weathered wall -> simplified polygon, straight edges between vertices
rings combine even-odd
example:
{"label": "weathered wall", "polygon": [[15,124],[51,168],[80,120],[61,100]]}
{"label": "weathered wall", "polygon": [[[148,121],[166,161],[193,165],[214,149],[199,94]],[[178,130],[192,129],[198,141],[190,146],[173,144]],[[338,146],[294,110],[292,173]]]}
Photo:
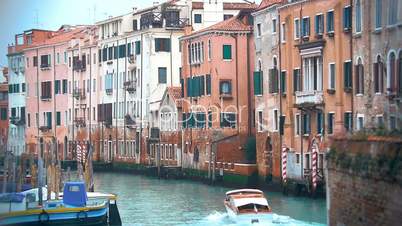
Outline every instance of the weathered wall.
{"label": "weathered wall", "polygon": [[328,199],[328,217],[329,225],[400,225],[400,217],[402,213],[402,140],[397,141],[390,139],[388,141],[374,137],[369,137],[364,140],[337,140],[328,156]]}

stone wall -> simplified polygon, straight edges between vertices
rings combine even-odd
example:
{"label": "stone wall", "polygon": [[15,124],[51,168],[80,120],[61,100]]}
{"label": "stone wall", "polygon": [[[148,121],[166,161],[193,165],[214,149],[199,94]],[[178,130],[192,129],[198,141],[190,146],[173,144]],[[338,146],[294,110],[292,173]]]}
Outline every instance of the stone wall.
{"label": "stone wall", "polygon": [[367,137],[363,139],[341,140],[336,140],[332,148],[327,157],[328,163],[328,179],[327,183],[328,189],[327,197],[328,207],[328,225],[400,225],[400,218],[402,211],[402,139],[371,137]]}

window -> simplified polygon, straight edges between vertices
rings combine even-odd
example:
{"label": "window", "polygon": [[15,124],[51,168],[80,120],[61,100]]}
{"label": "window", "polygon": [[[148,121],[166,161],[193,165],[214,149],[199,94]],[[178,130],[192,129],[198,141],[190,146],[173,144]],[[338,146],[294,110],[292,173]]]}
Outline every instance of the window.
{"label": "window", "polygon": [[49,81],[45,82],[41,82],[41,99],[50,99],[52,97],[51,90],[51,82]]}
{"label": "window", "polygon": [[113,88],[113,74],[110,73],[106,75],[105,78],[105,90],[112,90]]}
{"label": "window", "polygon": [[281,73],[281,77],[280,81],[281,87],[280,85],[281,92],[282,94],[286,94],[286,71],[282,71]]}
{"label": "window", "polygon": [[376,116],[377,120],[377,126],[380,128],[384,128],[384,119],[383,115],[378,115]]}
{"label": "window", "polygon": [[363,66],[361,58],[358,59],[358,63],[355,67],[356,76],[355,79],[356,90],[356,94],[364,94],[364,66]]}
{"label": "window", "polygon": [[223,80],[225,81],[220,81],[220,94],[223,95],[231,95],[231,81],[229,80]]}
{"label": "window", "polygon": [[294,69],[293,72],[293,89],[294,93],[300,91],[301,91],[301,86],[302,82],[301,78],[300,69]]}
{"label": "window", "polygon": [[33,58],[33,66],[36,67],[38,66],[38,58],[39,57],[35,56]]}
{"label": "window", "polygon": [[345,112],[344,115],[344,127],[345,127],[347,131],[351,131],[352,129],[352,124],[353,126],[352,119],[352,113],[350,112]]}
{"label": "window", "polygon": [[348,90],[352,88],[352,63],[351,61],[348,61],[344,62],[344,86],[345,90]]}
{"label": "window", "polygon": [[364,127],[364,115],[362,114],[357,114],[357,121],[356,128],[358,131],[363,129]]}
{"label": "window", "polygon": [[63,79],[62,82],[62,93],[65,94],[67,93],[67,79]]}
{"label": "window", "polygon": [[213,123],[212,119],[213,121],[212,116],[212,111],[208,111],[208,127],[211,128],[212,128],[212,121]]}
{"label": "window", "polygon": [[272,19],[272,32],[273,34],[276,33],[276,25],[277,27],[276,23],[277,25],[277,21],[274,17],[274,19]]}
{"label": "window", "polygon": [[140,41],[136,41],[135,44],[135,49],[136,55],[142,54],[141,53],[141,42]]}
{"label": "window", "polygon": [[398,11],[398,1],[401,1],[399,0],[390,0],[388,6],[389,6],[388,15],[389,15],[388,19],[388,23],[389,25],[393,25],[397,23]]}
{"label": "window", "polygon": [[295,133],[296,135],[300,135],[301,123],[300,118],[300,114],[296,114],[295,117]]}
{"label": "window", "polygon": [[261,24],[259,24],[261,23],[257,24],[257,37],[260,37],[261,35]]}
{"label": "window", "polygon": [[390,52],[388,59],[388,63],[387,78],[387,91],[390,93],[395,93],[396,91],[396,83],[397,85],[396,78],[396,57],[394,52]]}
{"label": "window", "polygon": [[133,31],[137,31],[138,29],[138,21],[135,19],[134,19],[132,24],[133,26]]}
{"label": "window", "polygon": [[205,112],[196,112],[198,113],[193,113],[193,114],[195,117],[196,124],[196,128],[205,128],[206,124],[206,116]]}
{"label": "window", "polygon": [[399,52],[399,56],[397,62],[398,62],[397,65],[397,73],[398,73],[397,77],[398,91],[398,95],[401,96],[402,96],[402,50],[400,51]]}
{"label": "window", "polygon": [[390,127],[389,127],[391,131],[397,130],[397,128],[396,117],[394,116],[390,116]]}
{"label": "window", "polygon": [[355,7],[355,32],[359,33],[360,32],[362,31],[362,13],[361,2],[360,0],[356,0]]}
{"label": "window", "polygon": [[194,14],[194,23],[202,23],[202,15],[200,14]]}
{"label": "window", "polygon": [[383,86],[384,88],[383,79],[383,64],[381,58],[381,56],[377,56],[377,60],[376,61],[373,65],[374,69],[374,87],[375,93],[383,93]]}
{"label": "window", "polygon": [[343,13],[343,25],[344,31],[349,31],[351,29],[352,25],[352,19],[351,6],[348,6],[344,8]]}
{"label": "window", "polygon": [[274,109],[273,112],[273,129],[274,131],[278,131],[279,127],[279,114],[277,109]]}
{"label": "window", "polygon": [[306,135],[310,134],[311,130],[310,119],[310,115],[308,114],[303,114],[303,120],[302,118],[303,128],[303,134]]}
{"label": "window", "polygon": [[0,115],[1,120],[7,120],[8,110],[7,108],[1,108],[0,110],[0,114],[1,116]]}
{"label": "window", "polygon": [[320,14],[315,16],[315,31],[316,35],[322,35],[324,32],[324,18],[323,14]]}
{"label": "window", "polygon": [[211,95],[211,76],[212,75],[208,74],[206,76],[206,95]]}
{"label": "window", "polygon": [[316,115],[317,117],[316,116],[317,122],[316,120],[317,130],[317,134],[319,134],[323,135],[324,131],[323,132],[324,120],[324,113],[322,111],[318,111]]}
{"label": "window", "polygon": [[167,68],[165,67],[159,67],[158,70],[158,83],[161,84],[163,83],[164,84],[168,83],[167,82]]}
{"label": "window", "polygon": [[334,31],[334,11],[328,11],[327,14],[327,33],[333,33]]}
{"label": "window", "polygon": [[29,128],[31,125],[31,117],[29,116],[31,116],[29,112],[27,115],[27,123]]}
{"label": "window", "polygon": [[287,24],[283,23],[281,25],[281,42],[284,43],[286,42],[286,25]]}
{"label": "window", "polygon": [[375,13],[375,28],[377,29],[381,28],[382,24],[382,1],[384,0],[376,0],[376,4],[375,8],[376,6]]}
{"label": "window", "polygon": [[304,69],[303,78],[303,87],[302,87],[304,91],[321,91],[322,89],[323,73],[322,56],[316,56],[318,57],[313,57],[303,58],[303,71]]}
{"label": "window", "polygon": [[57,64],[60,64],[60,53],[58,53],[57,52],[56,57]]}
{"label": "window", "polygon": [[221,113],[220,116],[220,127],[223,128],[227,127],[232,128],[236,128],[236,114],[234,113]]}
{"label": "window", "polygon": [[211,41],[209,38],[208,43],[208,60],[211,60],[212,58],[212,48]]}
{"label": "window", "polygon": [[61,124],[61,112],[56,112],[56,126],[60,126]]}
{"label": "window", "polygon": [[115,54],[114,52],[115,58],[114,56],[115,60],[117,58],[116,55],[117,57],[116,49],[118,48],[118,58],[122,58],[126,57],[126,46],[124,43],[123,45],[119,45],[118,47],[116,45],[115,50]]}
{"label": "window", "polygon": [[328,112],[327,119],[327,125],[328,123],[327,128],[328,134],[333,134],[334,124],[334,113],[330,112],[329,114]]}
{"label": "window", "polygon": [[232,52],[231,52],[232,50],[231,45],[223,45],[223,59],[226,60],[231,60],[232,58]]}
{"label": "window", "polygon": [[60,80],[55,80],[55,84],[54,82],[55,86],[55,94],[60,94],[61,92]]}
{"label": "window", "polygon": [[64,64],[67,64],[67,52],[64,52]]}
{"label": "window", "polygon": [[254,95],[262,95],[263,93],[263,76],[262,71],[255,71],[254,74]]}
{"label": "window", "polygon": [[336,63],[330,63],[329,66],[329,76],[328,83],[329,81],[328,88],[328,89],[333,90],[335,90],[336,77],[335,64]]}
{"label": "window", "polygon": [[264,127],[263,124],[263,113],[262,111],[258,111],[258,131],[261,132],[262,132]]}
{"label": "window", "polygon": [[278,69],[275,67],[272,69],[270,69],[269,74],[269,92],[272,93],[278,93],[279,89],[279,81],[278,77],[279,77],[278,73]]}
{"label": "window", "polygon": [[224,20],[226,20],[231,18],[234,16],[231,14],[224,14]]}
{"label": "window", "polygon": [[41,55],[41,63],[40,67],[42,68],[46,68],[51,66],[51,59],[50,54],[48,55]]}
{"label": "window", "polygon": [[310,18],[308,17],[304,17],[302,20],[302,36],[304,37],[308,37],[310,34]]}
{"label": "window", "polygon": [[52,112],[44,112],[44,117],[45,121],[44,119],[45,124],[43,124],[49,128],[52,128]]}
{"label": "window", "polygon": [[300,164],[300,154],[296,154],[296,164]]}
{"label": "window", "polygon": [[294,39],[296,40],[300,38],[300,22],[299,18],[295,18],[297,19],[294,19]]}
{"label": "window", "polygon": [[170,38],[155,38],[155,52],[170,52],[171,49],[170,40],[171,42]]}
{"label": "window", "polygon": [[96,92],[96,79],[93,79],[92,88],[92,92]]}

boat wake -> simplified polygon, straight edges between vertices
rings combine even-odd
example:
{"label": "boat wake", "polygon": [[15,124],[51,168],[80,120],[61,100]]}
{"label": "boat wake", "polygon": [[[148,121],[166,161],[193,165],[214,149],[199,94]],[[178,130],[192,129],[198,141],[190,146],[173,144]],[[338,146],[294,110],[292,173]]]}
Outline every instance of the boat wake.
{"label": "boat wake", "polygon": [[[252,224],[237,223],[231,220],[227,214],[227,213],[215,211],[207,216],[199,222],[198,222],[194,225],[201,226],[205,225],[212,226],[241,226],[250,225]],[[273,214],[273,219],[269,226],[278,226],[276,225],[284,226],[325,226],[325,224],[321,224],[313,222],[307,222],[294,219],[289,216],[279,215],[277,214]],[[262,225],[266,226],[268,224],[260,224],[256,223],[251,225],[255,226],[259,226]]]}

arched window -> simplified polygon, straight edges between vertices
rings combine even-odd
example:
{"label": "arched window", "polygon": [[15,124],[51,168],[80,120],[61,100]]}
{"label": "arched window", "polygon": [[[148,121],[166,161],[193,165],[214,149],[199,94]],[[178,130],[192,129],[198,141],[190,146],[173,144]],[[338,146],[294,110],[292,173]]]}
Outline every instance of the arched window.
{"label": "arched window", "polygon": [[384,82],[383,71],[383,63],[380,55],[378,55],[375,63],[374,64],[374,92],[377,93],[383,93],[383,89],[384,85],[383,80]]}
{"label": "arched window", "polygon": [[398,95],[401,96],[402,96],[402,49],[401,51],[400,49],[398,58],[397,63],[397,72],[398,74],[397,73],[398,79]]}
{"label": "arched window", "polygon": [[360,0],[356,0],[355,13],[355,24],[356,32],[361,32],[362,28],[362,17],[361,2]]}
{"label": "arched window", "polygon": [[355,65],[356,69],[355,85],[356,87],[356,94],[364,94],[364,68],[361,57],[360,59],[359,57],[358,60],[356,67]]}
{"label": "arched window", "polygon": [[396,91],[396,57],[394,52],[392,52],[389,54],[388,61],[388,66],[387,87],[387,91],[390,93],[395,93]]}

